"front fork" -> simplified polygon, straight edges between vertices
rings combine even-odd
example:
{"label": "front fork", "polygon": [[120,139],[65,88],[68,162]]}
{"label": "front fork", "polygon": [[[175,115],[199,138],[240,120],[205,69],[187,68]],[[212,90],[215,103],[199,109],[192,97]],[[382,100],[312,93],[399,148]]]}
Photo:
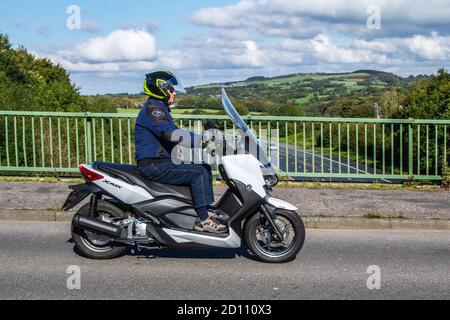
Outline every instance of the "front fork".
{"label": "front fork", "polygon": [[275,209],[270,208],[267,204],[263,204],[261,207],[261,211],[266,219],[268,220],[270,224],[273,228],[278,237],[279,237],[282,241],[283,237],[281,230],[278,227],[275,222],[276,218]]}

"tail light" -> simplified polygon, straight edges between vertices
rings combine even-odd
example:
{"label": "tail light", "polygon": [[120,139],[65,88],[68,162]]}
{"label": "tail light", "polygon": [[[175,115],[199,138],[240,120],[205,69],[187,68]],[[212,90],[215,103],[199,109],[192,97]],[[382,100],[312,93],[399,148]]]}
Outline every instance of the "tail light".
{"label": "tail light", "polygon": [[92,182],[103,179],[104,177],[101,175],[81,165],[79,168],[80,168],[80,171],[84,177],[85,177],[88,182]]}

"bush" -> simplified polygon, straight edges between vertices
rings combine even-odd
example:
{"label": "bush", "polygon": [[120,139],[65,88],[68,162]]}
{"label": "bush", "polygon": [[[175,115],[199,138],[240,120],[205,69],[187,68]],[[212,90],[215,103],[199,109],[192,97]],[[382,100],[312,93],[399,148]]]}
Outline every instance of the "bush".
{"label": "bush", "polygon": [[71,83],[69,76],[66,70],[59,65],[56,65],[47,59],[38,58],[28,52],[25,48],[21,47],[17,49],[12,48],[7,36],[0,33],[0,105],[3,110],[22,111],[59,111],[63,112],[67,111],[74,112],[87,110],[87,103],[81,96],[77,87]]}
{"label": "bush", "polygon": [[442,166],[441,173],[442,178],[441,187],[445,189],[450,189],[450,168],[447,162],[447,159],[443,156],[444,152],[444,150],[442,150],[441,163],[441,168]]}
{"label": "bush", "polygon": [[439,69],[437,75],[416,82],[411,85],[408,91],[406,104],[402,111],[402,118],[427,119],[450,119],[450,75],[445,69]]}

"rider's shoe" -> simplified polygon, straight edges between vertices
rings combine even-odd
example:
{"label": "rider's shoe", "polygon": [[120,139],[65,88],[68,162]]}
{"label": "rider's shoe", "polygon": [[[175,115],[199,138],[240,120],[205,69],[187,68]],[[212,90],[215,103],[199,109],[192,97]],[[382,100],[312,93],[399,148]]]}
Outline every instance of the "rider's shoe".
{"label": "rider's shoe", "polygon": [[217,220],[222,224],[226,224],[228,222],[229,218],[229,216],[221,212],[211,208],[209,208],[209,216],[216,219]]}
{"label": "rider's shoe", "polygon": [[216,218],[210,216],[209,218],[204,221],[200,221],[198,220],[195,225],[194,230],[202,232],[217,233],[215,234],[225,233],[227,229],[227,227],[219,222]]}

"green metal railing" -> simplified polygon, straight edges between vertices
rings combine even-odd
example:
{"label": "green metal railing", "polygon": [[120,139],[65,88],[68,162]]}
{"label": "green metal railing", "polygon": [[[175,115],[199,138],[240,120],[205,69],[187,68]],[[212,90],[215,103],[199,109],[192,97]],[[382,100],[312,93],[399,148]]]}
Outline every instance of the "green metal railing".
{"label": "green metal railing", "polygon": [[[284,117],[283,117],[246,116],[245,119],[259,139],[271,141],[266,149],[277,166],[282,176],[321,179],[372,179],[393,181],[410,179],[421,180],[441,180],[442,165],[449,163],[449,134],[450,120],[410,120]],[[114,114],[27,112],[0,111],[0,172],[77,173],[79,164],[103,161],[130,164],[134,163],[134,127],[136,114],[119,113]],[[236,129],[226,116],[206,115],[173,115],[179,126],[191,130],[201,131],[203,119],[212,119],[218,121],[226,133],[235,133]]]}

